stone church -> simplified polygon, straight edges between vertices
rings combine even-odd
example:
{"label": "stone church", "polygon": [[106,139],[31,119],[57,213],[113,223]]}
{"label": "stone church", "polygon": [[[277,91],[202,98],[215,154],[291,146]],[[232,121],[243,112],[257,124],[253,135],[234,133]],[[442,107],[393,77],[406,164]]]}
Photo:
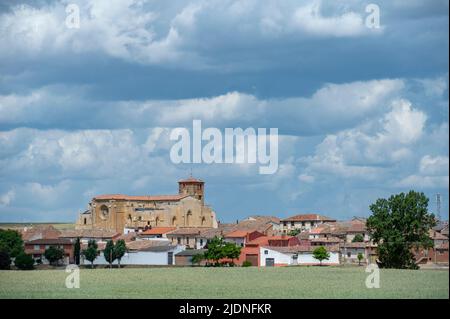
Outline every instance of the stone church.
{"label": "stone church", "polygon": [[141,196],[132,196],[119,194],[101,195],[94,197],[89,204],[88,208],[85,212],[80,214],[76,224],[76,229],[97,229],[112,230],[123,234],[125,228],[132,228],[136,229],[150,227],[210,227],[217,228],[217,223],[215,213],[209,206],[204,204],[204,181],[190,177],[189,178],[178,181],[179,187],[179,194],[171,195]]}

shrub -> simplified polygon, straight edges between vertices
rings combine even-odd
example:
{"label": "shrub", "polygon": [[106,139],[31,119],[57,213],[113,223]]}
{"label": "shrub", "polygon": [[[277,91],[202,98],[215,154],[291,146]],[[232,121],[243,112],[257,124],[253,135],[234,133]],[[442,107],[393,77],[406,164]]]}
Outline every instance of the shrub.
{"label": "shrub", "polygon": [[9,253],[5,251],[0,251],[0,269],[5,270],[10,269],[11,259]]}
{"label": "shrub", "polygon": [[28,255],[24,253],[21,253],[15,258],[14,263],[17,268],[21,270],[30,270],[34,268],[34,261],[31,255]]}
{"label": "shrub", "polygon": [[246,260],[246,261],[243,262],[242,267],[248,267],[252,266],[252,263],[251,262]]}

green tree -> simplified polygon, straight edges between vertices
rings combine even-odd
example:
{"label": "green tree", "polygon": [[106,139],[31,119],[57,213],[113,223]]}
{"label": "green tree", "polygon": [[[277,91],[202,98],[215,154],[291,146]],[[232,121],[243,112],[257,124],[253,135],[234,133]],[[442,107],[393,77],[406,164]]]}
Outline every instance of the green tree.
{"label": "green tree", "polygon": [[118,266],[120,269],[120,262],[122,257],[123,257],[127,250],[125,241],[122,239],[121,239],[117,241],[114,247],[114,252],[116,257],[118,261]]}
{"label": "green tree", "polygon": [[80,260],[81,248],[80,238],[77,238],[74,245],[74,254],[75,264],[78,265],[80,264]]}
{"label": "green tree", "polygon": [[64,250],[58,247],[52,246],[50,246],[50,247],[46,249],[44,253],[44,257],[48,260],[50,264],[58,264],[58,263],[64,256]]}
{"label": "green tree", "polygon": [[10,230],[0,229],[0,250],[3,251],[7,252],[10,256],[11,257],[15,257],[24,251],[23,245],[23,241],[19,232],[15,230]]}
{"label": "green tree", "polygon": [[356,234],[353,239],[352,242],[364,242],[364,238],[362,234]]}
{"label": "green tree", "polygon": [[367,227],[373,241],[377,246],[379,262],[380,267],[384,268],[417,269],[413,252],[413,248],[428,248],[433,247],[433,242],[429,235],[429,230],[437,224],[434,215],[428,212],[428,205],[429,199],[422,193],[411,191],[406,194],[402,193],[396,195],[392,195],[389,199],[379,199],[369,207],[373,214],[367,219]]}
{"label": "green tree", "polygon": [[104,256],[105,260],[109,263],[110,267],[111,268],[112,268],[112,264],[116,258],[115,249],[114,244],[112,240],[109,240],[106,245],[104,251]]}
{"label": "green tree", "polygon": [[98,255],[98,246],[95,240],[91,240],[88,242],[88,246],[87,249],[83,251],[83,254],[86,259],[87,260],[91,262],[91,268],[93,268],[94,262]]}
{"label": "green tree", "polygon": [[214,261],[214,266],[219,266],[219,260],[225,257],[224,250],[225,243],[222,238],[215,236],[212,240],[208,242],[207,246],[207,250],[204,255],[205,259]]}
{"label": "green tree", "polygon": [[0,249],[0,269],[2,270],[6,270],[10,269],[11,261],[11,259],[9,253],[5,251],[1,251]]}
{"label": "green tree", "polygon": [[362,261],[364,257],[362,253],[358,253],[357,257],[358,261],[358,265],[361,265],[361,261]]}
{"label": "green tree", "polygon": [[19,253],[15,258],[14,263],[17,268],[21,270],[30,270],[34,268],[34,260],[31,255],[26,254],[23,252],[21,253]]}
{"label": "green tree", "polygon": [[232,260],[232,265],[234,265],[234,259],[238,259],[240,255],[241,251],[241,247],[240,247],[234,243],[230,243],[228,242],[224,244],[223,249],[223,254],[225,258],[228,258]]}
{"label": "green tree", "polygon": [[322,264],[322,260],[328,260],[330,256],[329,252],[327,252],[326,248],[322,246],[318,247],[313,250],[313,257],[318,260],[319,260],[320,264],[321,266]]}

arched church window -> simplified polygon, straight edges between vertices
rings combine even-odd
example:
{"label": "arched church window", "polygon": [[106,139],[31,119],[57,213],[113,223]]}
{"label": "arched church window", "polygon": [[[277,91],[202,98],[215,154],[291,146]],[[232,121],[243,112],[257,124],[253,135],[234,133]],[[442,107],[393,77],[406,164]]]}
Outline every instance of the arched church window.
{"label": "arched church window", "polygon": [[186,226],[190,226],[191,224],[192,214],[190,210],[189,210],[186,215]]}
{"label": "arched church window", "polygon": [[176,226],[176,222],[177,220],[175,216],[172,218],[172,226]]}
{"label": "arched church window", "polygon": [[109,210],[107,206],[105,205],[103,205],[100,207],[101,217],[104,219],[108,218]]}

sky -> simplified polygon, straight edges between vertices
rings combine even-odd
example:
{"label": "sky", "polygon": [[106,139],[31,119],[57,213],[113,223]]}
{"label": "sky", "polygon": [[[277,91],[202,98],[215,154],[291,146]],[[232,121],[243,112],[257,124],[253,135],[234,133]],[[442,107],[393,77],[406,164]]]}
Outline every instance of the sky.
{"label": "sky", "polygon": [[[283,217],[304,213],[317,213],[341,219],[370,215],[369,205],[380,198],[411,190],[424,192],[430,199],[429,210],[436,213],[436,194],[441,194],[441,216],[448,220],[449,168],[449,120],[448,59],[449,4],[447,0],[295,1],[248,0],[172,1],[123,0],[20,1],[5,0],[0,3],[0,222],[74,221],[94,195],[116,193],[134,195],[173,194],[178,192],[177,180],[192,175],[205,181],[205,200],[214,209],[220,221],[229,222],[256,214]],[[169,138],[172,129],[178,127],[192,128],[192,120],[201,120],[203,128],[279,128],[279,168],[273,176],[258,174],[258,164],[173,164],[169,155],[173,142]],[[378,28],[368,28],[366,6],[375,3],[379,9],[380,24]],[[68,4],[79,6],[80,28],[67,28]]]}

